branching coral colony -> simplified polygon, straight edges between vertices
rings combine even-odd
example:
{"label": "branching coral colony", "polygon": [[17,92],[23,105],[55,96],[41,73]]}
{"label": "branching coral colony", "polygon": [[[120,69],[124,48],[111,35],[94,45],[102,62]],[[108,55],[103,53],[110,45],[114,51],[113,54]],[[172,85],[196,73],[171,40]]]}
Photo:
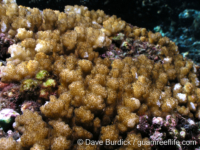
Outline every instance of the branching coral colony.
{"label": "branching coral colony", "polygon": [[[50,9],[46,9],[42,11],[36,8],[31,8],[17,5],[14,0],[3,0],[0,5],[0,21],[1,32],[10,38],[15,39],[16,43],[12,45],[8,48],[9,57],[6,66],[1,66],[1,84],[10,83],[21,84],[20,92],[28,93],[36,91],[35,96],[38,94],[37,98],[41,98],[39,110],[36,111],[37,104],[31,109],[25,109],[34,103],[30,101],[24,104],[21,109],[23,115],[18,115],[15,120],[14,129],[20,133],[21,137],[16,142],[12,137],[0,139],[0,150],[7,150],[29,149],[34,150],[56,150],[75,149],[80,150],[87,149],[124,149],[129,150],[142,149],[144,150],[151,149],[151,145],[147,144],[140,145],[138,141],[149,143],[148,137],[142,136],[136,128],[139,121],[139,116],[146,115],[150,118],[172,116],[178,113],[186,118],[190,118],[196,120],[200,119],[200,94],[199,81],[196,74],[195,66],[192,61],[183,59],[183,56],[179,54],[177,45],[166,37],[162,37],[160,33],[153,33],[143,28],[134,27],[119,18],[115,16],[108,16],[101,10],[94,11],[94,10],[89,11],[87,7],[81,6],[65,6],[64,12],[55,11]],[[85,142],[81,145],[76,143],[78,139],[102,140],[104,144],[89,144]],[[106,139],[114,142],[121,140],[126,140],[134,144],[126,145],[121,144],[109,145],[105,145]],[[113,50],[111,54],[116,54],[120,53],[120,59],[114,59],[108,55],[102,54],[109,50]],[[132,56],[135,53],[137,57]]]}

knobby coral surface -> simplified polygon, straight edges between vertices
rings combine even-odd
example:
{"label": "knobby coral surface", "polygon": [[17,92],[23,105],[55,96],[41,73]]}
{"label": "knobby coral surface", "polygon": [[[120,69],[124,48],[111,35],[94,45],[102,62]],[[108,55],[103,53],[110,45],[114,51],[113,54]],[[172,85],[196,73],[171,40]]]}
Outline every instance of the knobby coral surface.
{"label": "knobby coral surface", "polygon": [[[14,129],[22,135],[16,143],[11,137],[0,139],[0,149],[6,150],[21,149],[41,150],[88,149],[147,149],[151,149],[151,145],[145,144],[140,146],[140,142],[148,143],[149,139],[137,132],[136,127],[139,122],[139,116],[144,115],[151,117],[165,117],[169,115],[178,113],[186,117],[196,119],[200,119],[200,95],[199,80],[196,74],[196,69],[192,61],[186,60],[179,54],[178,47],[166,37],[162,37],[160,33],[153,33],[144,28],[134,27],[119,18],[115,16],[108,16],[101,10],[94,11],[94,10],[89,11],[87,7],[81,6],[65,6],[64,12],[47,9],[41,11],[36,8],[31,8],[17,5],[14,0],[2,1],[0,5],[0,25],[2,33],[7,33],[9,37],[16,40],[16,44],[11,45],[8,49],[11,57],[7,59],[7,66],[1,66],[0,78],[1,76],[1,82],[8,83],[16,82],[21,84],[21,91],[28,89],[29,93],[34,90],[36,83],[41,90],[48,89],[46,94],[40,91],[40,96],[42,95],[47,99],[40,108],[40,111],[35,111],[35,107],[28,107],[33,104],[38,105],[31,101],[24,104],[22,108],[22,114],[16,117],[14,125]],[[120,59],[111,59],[114,57],[108,57],[102,58],[98,57],[111,49],[114,54],[117,54],[117,46],[126,55]],[[131,145],[115,144],[105,144],[107,140],[115,143],[121,140],[130,141]],[[37,84],[45,75],[47,71],[53,78]],[[85,141],[89,140],[101,140],[104,144],[89,144]],[[76,143],[81,139],[83,140],[82,145]],[[51,95],[53,89],[58,91]],[[112,43],[116,44],[113,49]],[[132,56],[136,53],[137,57]],[[51,88],[57,85],[57,88]],[[123,38],[119,37],[124,34]]]}

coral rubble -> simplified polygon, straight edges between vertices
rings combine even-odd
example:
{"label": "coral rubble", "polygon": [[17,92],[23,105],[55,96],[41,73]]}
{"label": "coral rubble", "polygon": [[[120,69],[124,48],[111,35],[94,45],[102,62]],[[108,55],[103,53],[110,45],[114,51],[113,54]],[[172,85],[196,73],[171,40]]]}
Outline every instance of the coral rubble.
{"label": "coral rubble", "polygon": [[[167,146],[174,149],[193,149],[199,145],[199,134],[200,136],[199,122],[195,122],[191,119],[187,119],[178,114],[174,115],[175,116],[169,115],[165,117],[167,118],[155,117],[151,120],[145,115],[140,117],[139,124],[137,125],[137,129],[143,134],[146,136],[149,136],[151,141],[159,141],[170,140],[179,141],[174,144],[170,145]],[[162,149],[162,145],[152,145],[152,148]],[[187,145],[183,143],[186,141],[190,141]]]}

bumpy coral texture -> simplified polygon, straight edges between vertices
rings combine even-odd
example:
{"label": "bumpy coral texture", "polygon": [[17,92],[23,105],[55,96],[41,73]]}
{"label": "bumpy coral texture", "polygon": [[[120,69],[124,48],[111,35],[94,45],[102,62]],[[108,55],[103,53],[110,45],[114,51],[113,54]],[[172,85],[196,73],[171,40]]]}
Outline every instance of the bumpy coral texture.
{"label": "bumpy coral texture", "polygon": [[[7,60],[7,65],[1,67],[1,81],[6,82],[20,82],[25,78],[32,78],[41,70],[46,70],[53,75],[59,80],[58,89],[58,96],[51,95],[50,100],[40,107],[41,114],[25,110],[22,115],[17,117],[14,128],[22,134],[20,142],[15,142],[10,139],[0,139],[0,147],[5,150],[14,149],[19,146],[25,149],[46,149],[58,150],[65,149],[82,149],[113,148],[116,146],[97,145],[88,144],[84,141],[82,146],[77,144],[77,139],[98,139],[104,141],[108,139],[114,142],[122,139],[132,141],[148,141],[148,138],[142,138],[140,134],[137,134],[136,127],[139,121],[139,115],[158,116],[164,116],[178,112],[184,116],[200,119],[200,93],[199,82],[193,62],[189,60],[184,60],[178,51],[178,47],[166,37],[162,37],[159,33],[152,33],[143,28],[133,27],[116,16],[107,16],[102,10],[93,11],[89,11],[87,7],[79,6],[65,6],[65,12],[54,11],[50,9],[46,9],[42,12],[38,9],[19,6],[15,3],[1,4],[0,5],[0,21],[1,32],[8,33],[10,37],[15,38],[17,43],[9,47],[8,52],[12,55]],[[112,37],[119,32],[132,39],[144,41],[161,46],[161,50],[159,54],[162,61],[156,63],[144,55],[139,55],[136,60],[129,57],[122,59],[109,60],[109,58],[102,59],[98,57],[100,52],[110,46]],[[141,149],[138,144],[132,145],[118,145],[117,148],[122,149]],[[146,150],[151,148],[147,145],[141,147]]]}

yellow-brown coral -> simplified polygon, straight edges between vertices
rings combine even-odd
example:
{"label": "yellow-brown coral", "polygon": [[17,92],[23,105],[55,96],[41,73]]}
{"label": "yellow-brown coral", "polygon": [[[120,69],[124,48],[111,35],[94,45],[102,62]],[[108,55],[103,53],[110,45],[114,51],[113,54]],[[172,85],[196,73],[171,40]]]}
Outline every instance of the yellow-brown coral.
{"label": "yellow-brown coral", "polygon": [[[0,141],[0,147],[5,150],[16,149],[20,147],[33,150],[38,149],[51,149],[55,150],[60,149],[97,149],[102,146],[88,144],[84,140],[82,146],[76,144],[78,139],[93,139],[105,141],[108,139],[112,141],[117,141],[122,138],[131,141],[148,141],[148,138],[142,138],[140,134],[134,133],[140,116],[146,114],[150,117],[156,116],[160,116],[164,117],[169,114],[177,112],[183,115],[195,118],[200,119],[200,92],[199,83],[193,62],[185,59],[179,54],[177,45],[166,37],[162,37],[160,33],[155,33],[149,32],[144,28],[132,27],[126,22],[115,16],[108,16],[102,10],[93,11],[89,11],[87,7],[81,6],[65,6],[65,13],[48,9],[43,10],[42,14],[36,7],[32,9],[20,6],[14,3],[10,4],[6,4],[0,3],[0,21],[1,32],[6,32],[12,37],[16,39],[17,43],[9,47],[8,52],[12,55],[7,60],[7,66],[1,66],[1,81],[6,82],[19,82],[26,78],[33,78],[39,70],[46,70],[57,78],[58,82],[58,96],[51,95],[50,100],[40,107],[41,115],[25,110],[23,115],[16,117],[15,129],[22,134],[20,143],[13,142],[11,138],[7,139],[3,138]],[[145,55],[141,55],[133,60],[130,56],[123,59],[116,59],[112,61],[108,58],[102,59],[98,57],[101,50],[110,46],[112,37],[119,32],[123,33],[128,37],[133,39],[160,45],[161,49],[160,56],[161,62],[155,62],[149,59]],[[121,149],[150,149],[148,145],[139,146],[137,144],[129,146],[121,145]],[[104,148],[113,148],[111,145]]]}

